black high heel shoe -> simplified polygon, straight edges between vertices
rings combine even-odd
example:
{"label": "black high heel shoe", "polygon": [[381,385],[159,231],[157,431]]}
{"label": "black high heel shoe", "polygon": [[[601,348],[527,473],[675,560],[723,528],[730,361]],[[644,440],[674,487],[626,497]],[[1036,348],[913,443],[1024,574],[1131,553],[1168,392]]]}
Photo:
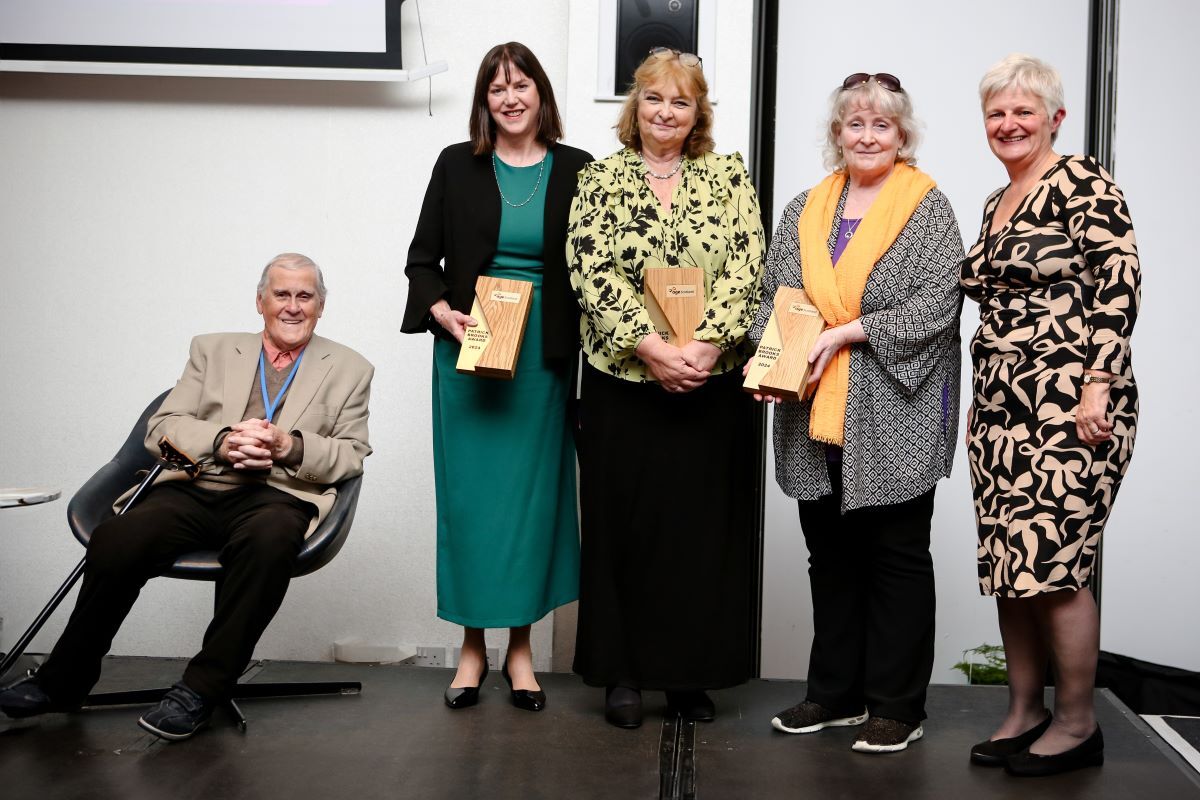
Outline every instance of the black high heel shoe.
{"label": "black high heel shoe", "polygon": [[483,670],[477,685],[472,687],[451,687],[446,690],[444,696],[445,703],[449,708],[457,710],[473,706],[478,704],[480,689],[489,673],[489,664],[485,655]]}
{"label": "black high heel shoe", "polygon": [[1043,735],[1050,725],[1053,717],[1048,711],[1045,719],[1040,723],[1027,731],[1014,737],[981,742],[972,747],[970,753],[970,759],[972,763],[985,766],[1004,766],[1007,759],[1027,749],[1039,738]]}
{"label": "black high heel shoe", "polygon": [[546,693],[541,690],[518,690],[513,688],[513,682],[508,669],[507,655],[502,666],[502,675],[510,688],[511,702],[514,707],[524,710],[535,712],[541,712],[546,707]]}

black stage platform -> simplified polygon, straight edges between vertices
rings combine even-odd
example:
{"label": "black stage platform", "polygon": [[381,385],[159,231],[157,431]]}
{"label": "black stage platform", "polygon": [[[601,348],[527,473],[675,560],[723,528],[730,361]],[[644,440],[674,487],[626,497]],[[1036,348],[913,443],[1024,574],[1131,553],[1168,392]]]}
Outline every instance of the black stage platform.
{"label": "black stage platform", "polygon": [[[1000,770],[969,766],[968,747],[986,736],[1006,705],[1003,688],[935,686],[930,689],[925,738],[898,755],[863,755],[849,750],[855,729],[833,729],[809,736],[787,736],[770,729],[770,717],[803,696],[803,684],[767,680],[716,693],[718,721],[696,726],[691,750],[686,726],[664,732],[661,694],[647,693],[647,724],[635,731],[613,729],[601,720],[602,694],[569,675],[541,675],[550,702],[545,713],[533,714],[510,707],[501,677],[493,673],[478,707],[453,713],[440,700],[451,671],[432,668],[270,662],[255,680],[362,680],[362,695],[243,701],[250,728],[243,734],[219,711],[212,725],[187,743],[166,744],[136,728],[137,708],[110,708],[17,721],[0,716],[0,797],[6,800],[112,798],[345,800],[439,798],[502,800],[687,797],[709,800],[732,798],[990,798],[1200,799],[1200,778],[1138,718],[1106,692],[1099,692],[1097,709],[1107,744],[1105,766],[1046,779],[1013,779]],[[184,662],[170,659],[109,658],[100,690],[168,685],[181,673]]]}

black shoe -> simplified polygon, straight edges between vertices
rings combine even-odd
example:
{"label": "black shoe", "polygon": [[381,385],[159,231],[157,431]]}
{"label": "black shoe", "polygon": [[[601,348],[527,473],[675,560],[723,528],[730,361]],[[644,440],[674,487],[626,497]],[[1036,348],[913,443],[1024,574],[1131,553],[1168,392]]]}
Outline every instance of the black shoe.
{"label": "black shoe", "polygon": [[985,766],[1004,766],[1006,759],[1028,749],[1047,729],[1052,721],[1052,715],[1047,711],[1047,716],[1042,722],[1018,736],[981,742],[972,747],[970,753],[970,759],[972,763]]}
{"label": "black shoe", "polygon": [[605,718],[608,723],[617,727],[630,729],[639,727],[643,721],[643,709],[641,691],[635,688],[620,686],[606,688]]}
{"label": "black shoe", "polygon": [[542,711],[546,705],[546,693],[541,690],[517,690],[513,688],[513,682],[508,670],[507,655],[502,666],[502,675],[510,688],[511,703],[514,707],[524,710],[536,712]]}
{"label": "black shoe", "polygon": [[829,727],[854,726],[863,724],[868,718],[867,712],[840,715],[812,701],[806,700],[801,703],[782,711],[771,720],[772,727],[782,732],[792,734],[805,734],[814,733]]}
{"label": "black shoe", "polygon": [[708,722],[715,720],[715,705],[709,696],[702,690],[696,691],[667,691],[667,714],[672,715],[677,715],[686,720]]}
{"label": "black shoe", "polygon": [[216,704],[212,701],[207,701],[182,682],[178,682],[164,695],[158,706],[141,716],[138,721],[138,725],[145,730],[163,739],[170,741],[181,741],[190,738],[203,726],[208,723]]}
{"label": "black shoe", "polygon": [[1103,738],[1099,725],[1089,738],[1073,748],[1058,754],[1048,755],[1033,754],[1026,750],[1008,758],[1005,763],[1005,768],[1009,775],[1027,777],[1036,777],[1047,776],[1091,766],[1101,766],[1104,760],[1103,752],[1104,746]]}
{"label": "black shoe", "polygon": [[30,670],[21,678],[0,689],[0,711],[12,718],[24,718],[49,713],[78,711],[79,704],[66,704],[55,701],[42,689],[34,671]]}
{"label": "black shoe", "polygon": [[447,688],[444,695],[445,704],[452,709],[460,709],[473,706],[478,704],[480,689],[489,672],[489,663],[485,655],[483,670],[477,685],[472,687]]}
{"label": "black shoe", "polygon": [[852,745],[852,750],[865,753],[891,753],[905,750],[911,742],[917,741],[923,737],[923,726],[919,723],[911,723],[880,717],[870,716]]}

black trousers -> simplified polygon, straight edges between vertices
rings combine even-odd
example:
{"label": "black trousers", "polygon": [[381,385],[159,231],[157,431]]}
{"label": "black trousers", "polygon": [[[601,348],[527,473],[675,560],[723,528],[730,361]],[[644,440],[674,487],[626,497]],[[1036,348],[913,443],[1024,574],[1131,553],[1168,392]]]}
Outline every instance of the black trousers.
{"label": "black trousers", "polygon": [[200,550],[217,550],[224,572],[213,618],[206,631],[200,652],[189,662],[182,681],[209,701],[226,698],[252,656],[254,647],[285,596],[314,506],[270,486],[254,485],[223,491],[208,490],[175,481],[154,487],[139,504],[124,515],[111,518],[97,527],[89,541],[82,587],[65,630],[37,675],[44,690],[58,702],[81,702],[99,678],[102,659],[147,580],[167,570],[179,555]]}
{"label": "black trousers", "polygon": [[811,502],[799,501],[799,517],[808,548],[814,631],[806,698],[842,715],[860,714],[865,706],[871,715],[915,724],[926,718],[925,699],[934,659],[935,588],[932,558],[929,551],[934,489],[901,504],[856,509],[841,515],[841,464],[829,464],[834,493]]}

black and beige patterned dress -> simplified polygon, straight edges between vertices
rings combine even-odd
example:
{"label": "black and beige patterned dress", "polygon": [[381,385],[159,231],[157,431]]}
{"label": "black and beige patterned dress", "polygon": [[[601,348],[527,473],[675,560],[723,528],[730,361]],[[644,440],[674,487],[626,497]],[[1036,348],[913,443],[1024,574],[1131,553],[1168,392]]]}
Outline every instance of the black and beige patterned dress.
{"label": "black and beige patterned dress", "polygon": [[[979,303],[981,324],[969,347],[973,365],[973,414],[967,442],[979,537],[979,579],[982,594],[1013,598],[1084,586],[1090,577],[1099,539],[1132,454],[1139,406],[1128,344],[1140,301],[1140,271],[1133,229],[1121,191],[1102,167],[1091,157],[1064,156],[1040,180],[1004,227],[991,235],[992,218],[1005,189],[988,197],[980,236],[962,264],[961,283],[967,295]],[[1084,369],[1104,370],[1117,376],[1110,393],[1111,439],[1093,448],[1079,441],[1074,424]]]}

